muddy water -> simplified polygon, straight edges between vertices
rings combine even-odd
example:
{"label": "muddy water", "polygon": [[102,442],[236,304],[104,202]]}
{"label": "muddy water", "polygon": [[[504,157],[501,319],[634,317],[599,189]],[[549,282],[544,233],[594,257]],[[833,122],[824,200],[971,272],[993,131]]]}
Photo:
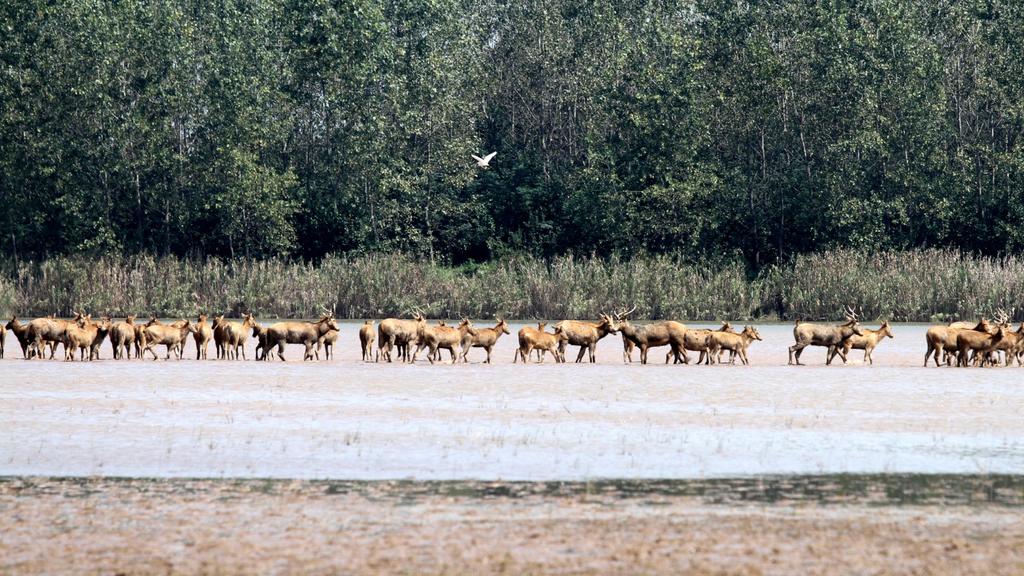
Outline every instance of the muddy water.
{"label": "muddy water", "polygon": [[[693,478],[778,474],[885,473],[1024,473],[1024,370],[1016,367],[988,369],[922,368],[925,326],[903,325],[875,351],[875,366],[864,366],[855,350],[850,365],[824,367],[824,349],[811,347],[804,354],[805,367],[786,366],[791,325],[758,326],[765,341],[752,344],[750,366],[623,365],[621,338],[613,335],[600,342],[597,365],[512,364],[516,327],[498,343],[493,365],[482,365],[483,350],[473,350],[468,366],[359,363],[357,323],[345,323],[333,362],[301,363],[301,346],[287,348],[288,362],[196,361],[191,341],[184,361],[111,361],[108,345],[100,362],[22,361],[16,341],[8,337],[7,356],[0,364],[0,475],[73,475],[383,479],[488,479]],[[655,349],[650,358],[664,361],[664,349]]]}

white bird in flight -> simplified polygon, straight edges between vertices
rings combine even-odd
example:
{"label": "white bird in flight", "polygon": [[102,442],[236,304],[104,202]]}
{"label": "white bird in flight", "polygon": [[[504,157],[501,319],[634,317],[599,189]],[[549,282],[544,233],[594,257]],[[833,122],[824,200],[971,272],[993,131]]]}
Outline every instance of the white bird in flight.
{"label": "white bird in flight", "polygon": [[495,151],[481,158],[480,156],[472,155],[473,159],[475,159],[479,168],[489,168],[489,163],[495,156],[497,152]]}

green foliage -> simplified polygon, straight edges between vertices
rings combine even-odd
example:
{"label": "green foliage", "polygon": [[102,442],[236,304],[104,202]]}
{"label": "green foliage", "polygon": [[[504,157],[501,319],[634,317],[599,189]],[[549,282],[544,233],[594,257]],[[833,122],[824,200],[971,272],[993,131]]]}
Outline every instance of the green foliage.
{"label": "green foliage", "polygon": [[[456,264],[526,252],[536,255],[735,254],[756,270],[801,254],[837,248],[880,250],[939,246],[992,256],[1024,247],[1024,7],[1014,2],[731,2],[720,0],[383,1],[261,0],[122,2],[25,0],[0,10],[0,250],[20,260],[71,254],[151,254],[187,256],[318,259],[333,253],[401,252]],[[478,170],[468,155],[499,151],[491,170]]]}

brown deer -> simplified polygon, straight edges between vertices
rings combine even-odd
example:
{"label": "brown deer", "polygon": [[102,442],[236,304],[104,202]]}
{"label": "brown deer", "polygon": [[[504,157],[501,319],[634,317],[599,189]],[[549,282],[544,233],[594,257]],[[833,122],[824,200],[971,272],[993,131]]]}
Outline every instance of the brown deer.
{"label": "brown deer", "polygon": [[256,360],[262,360],[266,361],[270,359],[268,352],[269,352],[267,341],[267,327],[261,326],[255,323],[252,327],[252,336],[256,338],[257,344],[255,350],[255,356]]}
{"label": "brown deer", "polygon": [[417,312],[412,320],[389,318],[382,321],[378,327],[379,338],[378,343],[380,357],[385,358],[388,362],[392,362],[392,350],[397,348],[399,355],[399,361],[408,361],[410,357],[409,347],[417,343],[418,328],[421,321],[425,322],[425,318],[421,313]]}
{"label": "brown deer", "polygon": [[197,351],[197,360],[208,359],[208,345],[213,336],[213,327],[207,322],[208,318],[206,314],[199,314],[197,321],[192,327],[192,332]]}
{"label": "brown deer", "polygon": [[376,337],[376,332],[373,320],[366,320],[360,328],[359,333],[362,355],[362,361],[367,362],[379,360],[379,356],[374,359],[373,347]]}
{"label": "brown deer", "polygon": [[110,318],[104,318],[99,322],[93,322],[90,316],[85,316],[66,328],[64,339],[65,345],[65,361],[73,361],[75,350],[80,350],[80,360],[84,361],[87,352],[90,360],[99,359],[99,348],[109,331],[111,326]]}
{"label": "brown deer", "polygon": [[[176,355],[180,360],[183,356],[184,350],[187,338],[179,342],[178,346],[178,350],[175,351]],[[163,325],[163,323],[154,315],[152,315],[149,321],[145,325],[145,327]],[[181,328],[185,326],[188,321],[180,319],[170,323],[169,326],[173,328]]]}
{"label": "brown deer", "polygon": [[[844,340],[841,346],[842,350],[844,356],[848,355],[851,349],[855,349],[864,350],[864,362],[873,365],[872,352],[884,338],[894,338],[890,324],[885,319],[878,330],[874,330],[866,328],[862,328],[862,335],[854,335]],[[839,346],[832,353],[833,356],[839,353]]]}
{"label": "brown deer", "polygon": [[428,360],[433,364],[436,360],[441,361],[440,349],[448,349],[452,356],[450,363],[454,364],[461,353],[461,344],[466,336],[475,332],[471,322],[464,318],[456,328],[448,327],[441,321],[438,326],[429,326],[425,321],[419,322],[417,337],[418,344],[410,362],[414,363],[418,355],[424,348],[428,348]]}
{"label": "brown deer", "polygon": [[325,354],[324,360],[331,360],[333,357],[333,348],[337,340],[339,334],[339,330],[330,330],[318,339],[315,355],[318,361],[319,359],[319,352],[322,346]]}
{"label": "brown deer", "polygon": [[484,363],[490,364],[492,351],[498,340],[503,334],[510,334],[507,322],[501,318],[497,318],[497,324],[492,328],[485,328],[475,329],[473,333],[467,331],[461,344],[463,362],[468,362],[468,353],[471,348],[479,347],[485,349],[487,356]]}
{"label": "brown deer", "polygon": [[124,321],[115,323],[111,327],[109,334],[114,359],[131,359],[131,346],[135,339],[135,316],[129,314]]}
{"label": "brown deer", "polygon": [[29,342],[30,340],[29,358],[37,357],[44,358],[45,348],[49,347],[50,351],[49,359],[53,359],[58,342],[65,345],[65,357],[67,353],[67,346],[65,340],[65,333],[69,325],[78,322],[84,315],[79,311],[73,320],[58,319],[53,316],[35,319],[29,322],[28,326]]}
{"label": "brown deer", "polygon": [[1024,346],[1024,323],[1023,321],[1015,332],[1008,329],[1004,337],[997,345],[994,352],[1004,352],[1004,366],[1011,366],[1016,360],[1020,365],[1019,355]]}
{"label": "brown deer", "polygon": [[536,329],[528,326],[521,329],[518,333],[519,346],[514,354],[514,364],[521,358],[524,363],[528,362],[531,351],[538,350],[537,362],[542,363],[544,359],[544,354],[550,352],[555,359],[556,363],[564,363],[565,359],[562,351],[562,343],[567,341],[567,337],[558,329],[553,333],[547,333],[544,329],[547,322],[541,322]]}
{"label": "brown deer", "polygon": [[580,363],[585,353],[589,353],[589,359],[591,363],[596,363],[596,346],[599,340],[607,335],[618,331],[617,325],[613,317],[607,314],[601,313],[598,322],[592,322],[572,320],[563,320],[555,325],[556,332],[564,333],[566,339],[559,344],[559,352],[564,357],[566,345],[574,345],[579,346],[579,352],[575,363]]}
{"label": "brown deer", "polygon": [[236,359],[240,352],[243,360],[246,360],[245,347],[247,336],[251,331],[256,322],[254,315],[248,312],[241,323],[228,321],[223,322],[224,349],[225,357],[232,360]]}
{"label": "brown deer", "polygon": [[[305,346],[304,361],[314,359],[314,348],[322,336],[332,330],[339,331],[332,314],[326,312],[317,322],[301,322],[295,321],[279,322],[267,327],[267,353],[276,346],[278,358],[283,361],[285,360],[283,353],[286,344],[301,344]],[[250,314],[246,320],[251,327],[255,322]]]}
{"label": "brown deer", "polygon": [[30,343],[28,325],[20,323],[15,315],[11,319],[6,325],[6,329],[11,331],[15,336],[19,343],[23,352],[23,357],[27,359],[29,358]]}
{"label": "brown deer", "polygon": [[136,359],[142,359],[142,352],[145,347],[145,332],[146,324],[135,324],[134,327],[135,332],[134,345],[134,354]]}
{"label": "brown deer", "polygon": [[[847,305],[846,310],[846,322],[838,326],[825,326],[802,322],[798,319],[795,324],[793,332],[794,334],[795,344],[789,348],[789,364],[803,365],[798,361],[804,348],[808,346],[822,346],[828,348],[826,365],[830,365],[835,350],[841,347],[845,340],[854,335],[861,336],[863,332],[858,322],[856,314],[852,308]],[[840,355],[845,365],[847,360],[845,352],[841,352]]]}
{"label": "brown deer", "polygon": [[[712,344],[711,334],[716,331],[734,333],[731,323],[724,321],[721,327],[717,329],[711,328],[687,328],[685,334],[683,351],[690,351],[699,352],[698,364],[712,364],[711,352]],[[675,357],[674,363],[688,363],[688,358],[684,353],[682,356],[673,349],[666,356],[666,363],[668,363],[670,358]]]}
{"label": "brown deer", "polygon": [[752,326],[745,326],[743,330],[738,334],[731,331],[721,330],[711,331],[708,337],[710,341],[709,357],[712,359],[712,363],[720,363],[720,352],[727,349],[730,353],[730,357],[738,356],[743,365],[749,365],[747,350],[752,341],[761,341],[762,339],[758,331]]}
{"label": "brown deer", "polygon": [[990,354],[1009,332],[1007,328],[1008,318],[1005,313],[1000,312],[999,316],[995,319],[994,331],[992,324],[986,325],[983,321],[975,328],[983,328],[987,330],[959,330],[956,335],[957,349],[957,366],[964,367],[969,366],[969,355],[973,353],[980,366],[984,367],[991,362]]}
{"label": "brown deer", "polygon": [[996,329],[986,318],[982,318],[977,324],[964,328],[960,327],[963,323],[953,323],[958,325],[931,326],[926,332],[926,339],[927,349],[923,365],[927,368],[929,357],[933,358],[936,367],[940,366],[940,353],[944,364],[950,365],[958,352],[957,337],[962,330],[973,330],[987,333],[991,333]]}
{"label": "brown deer", "polygon": [[143,340],[145,344],[143,351],[143,358],[146,352],[151,352],[154,361],[159,359],[154,349],[158,345],[166,345],[166,355],[165,360],[169,360],[173,351],[178,359],[182,358],[183,345],[191,331],[191,324],[189,320],[183,320],[181,326],[167,325],[159,323],[150,324],[145,327]]}
{"label": "brown deer", "polygon": [[223,314],[214,317],[212,325],[216,355],[218,359],[227,359],[227,323]]}
{"label": "brown deer", "polygon": [[616,321],[618,329],[624,339],[640,349],[640,364],[646,364],[650,347],[671,346],[673,353],[677,351],[685,357],[685,347],[684,343],[687,331],[685,325],[672,321],[666,321],[643,325],[635,326],[631,324],[627,317],[635,310],[635,306],[629,312],[616,314]]}

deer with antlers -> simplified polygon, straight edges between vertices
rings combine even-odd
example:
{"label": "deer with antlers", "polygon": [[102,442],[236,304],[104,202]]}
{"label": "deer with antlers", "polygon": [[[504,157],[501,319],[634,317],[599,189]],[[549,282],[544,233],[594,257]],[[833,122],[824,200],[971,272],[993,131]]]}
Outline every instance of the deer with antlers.
{"label": "deer with antlers", "polygon": [[[672,321],[665,321],[644,325],[633,325],[628,319],[628,315],[635,311],[636,305],[630,311],[614,315],[617,327],[624,340],[640,349],[640,364],[646,364],[650,347],[670,346],[673,353],[682,353],[685,357],[685,347],[684,342],[688,327],[678,322]],[[624,351],[624,360],[628,358],[631,362],[628,351]]]}
{"label": "deer with antlers", "polygon": [[555,326],[556,331],[564,334],[565,340],[559,343],[559,353],[564,356],[565,346],[570,345],[579,346],[579,352],[575,363],[580,363],[585,353],[589,353],[589,359],[591,363],[596,363],[596,346],[599,340],[607,335],[618,331],[617,324],[613,316],[601,312],[598,322],[592,322],[572,320],[565,320],[558,322]]}
{"label": "deer with antlers", "polygon": [[[957,350],[957,366],[964,367],[969,366],[969,355],[973,353],[973,358],[979,365],[983,367],[992,363],[992,353],[1003,339],[1009,334],[1008,326],[1009,316],[1001,310],[996,314],[994,330],[991,325],[988,326],[989,330],[961,330],[956,334]],[[979,327],[983,327],[980,323]]]}
{"label": "deer with antlers", "polygon": [[857,316],[852,307],[846,305],[845,310],[846,323],[836,326],[827,326],[802,322],[798,319],[795,324],[793,332],[795,344],[789,348],[789,364],[802,365],[799,360],[804,348],[811,346],[821,346],[827,348],[826,365],[830,365],[837,349],[845,365],[847,361],[845,351],[841,351],[842,343],[853,335],[862,336],[863,332],[859,324]]}

